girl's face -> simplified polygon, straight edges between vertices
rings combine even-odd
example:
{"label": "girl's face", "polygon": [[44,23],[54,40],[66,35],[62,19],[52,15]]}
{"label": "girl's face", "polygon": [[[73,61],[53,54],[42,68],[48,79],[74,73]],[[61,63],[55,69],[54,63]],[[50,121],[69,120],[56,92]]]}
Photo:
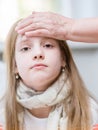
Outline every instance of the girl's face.
{"label": "girl's face", "polygon": [[46,90],[49,86],[57,77],[60,74],[61,68],[65,64],[61,55],[60,49],[57,41],[53,39],[42,37],[33,37],[27,38],[24,36],[19,35],[16,42],[15,49],[15,53],[16,69],[15,73],[19,73],[20,77],[24,84],[33,89],[37,91],[42,91]]}

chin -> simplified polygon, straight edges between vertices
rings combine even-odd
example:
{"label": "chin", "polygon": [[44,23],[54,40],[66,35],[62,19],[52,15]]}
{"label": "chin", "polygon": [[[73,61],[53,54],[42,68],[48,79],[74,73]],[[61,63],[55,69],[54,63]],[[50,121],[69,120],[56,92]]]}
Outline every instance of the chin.
{"label": "chin", "polygon": [[51,84],[51,82],[46,82],[45,84],[45,81],[41,81],[41,82],[36,81],[32,86],[29,87],[33,89],[36,91],[44,91],[49,88],[49,87]]}
{"label": "chin", "polygon": [[[51,76],[51,77],[44,77],[43,79],[42,76],[38,78],[38,77],[37,78],[36,77],[33,77],[33,79],[30,80],[30,82],[28,83],[28,85],[30,88],[34,89],[35,91],[44,91],[51,86],[52,83],[54,83],[57,78],[57,77],[53,77]],[[51,77],[52,77],[52,78]]]}
{"label": "chin", "polygon": [[38,85],[35,89],[34,87],[31,88],[37,92],[42,92],[46,90],[47,90],[48,86],[47,88],[40,87],[42,86],[38,87]]}

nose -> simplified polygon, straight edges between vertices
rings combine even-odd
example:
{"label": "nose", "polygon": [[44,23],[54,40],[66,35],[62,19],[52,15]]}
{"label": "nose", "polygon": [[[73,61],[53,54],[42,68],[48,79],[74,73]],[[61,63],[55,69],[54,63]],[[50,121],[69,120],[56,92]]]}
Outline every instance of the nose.
{"label": "nose", "polygon": [[41,60],[39,59],[43,60],[45,58],[43,50],[44,49],[38,48],[37,47],[34,51],[33,56],[33,60]]}
{"label": "nose", "polygon": [[33,59],[44,59],[44,56],[42,55],[35,55]]}

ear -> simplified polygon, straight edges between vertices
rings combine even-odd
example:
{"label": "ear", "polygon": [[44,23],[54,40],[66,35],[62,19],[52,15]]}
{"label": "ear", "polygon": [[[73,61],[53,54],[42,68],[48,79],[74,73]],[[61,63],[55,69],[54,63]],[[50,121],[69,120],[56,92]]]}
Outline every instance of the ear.
{"label": "ear", "polygon": [[15,74],[19,73],[18,72],[18,70],[16,66],[14,70]]}
{"label": "ear", "polygon": [[15,66],[14,71],[16,75],[18,73],[18,69],[15,61]]}
{"label": "ear", "polygon": [[62,60],[62,67],[65,67],[66,65],[66,63],[63,57]]}

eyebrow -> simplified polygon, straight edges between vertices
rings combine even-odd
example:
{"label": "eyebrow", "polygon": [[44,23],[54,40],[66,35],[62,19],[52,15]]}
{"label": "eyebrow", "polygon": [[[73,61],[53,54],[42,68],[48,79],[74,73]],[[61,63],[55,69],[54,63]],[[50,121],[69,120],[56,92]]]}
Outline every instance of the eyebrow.
{"label": "eyebrow", "polygon": [[48,41],[57,42],[57,40],[52,38],[45,37],[41,40],[44,42],[44,41]]}

